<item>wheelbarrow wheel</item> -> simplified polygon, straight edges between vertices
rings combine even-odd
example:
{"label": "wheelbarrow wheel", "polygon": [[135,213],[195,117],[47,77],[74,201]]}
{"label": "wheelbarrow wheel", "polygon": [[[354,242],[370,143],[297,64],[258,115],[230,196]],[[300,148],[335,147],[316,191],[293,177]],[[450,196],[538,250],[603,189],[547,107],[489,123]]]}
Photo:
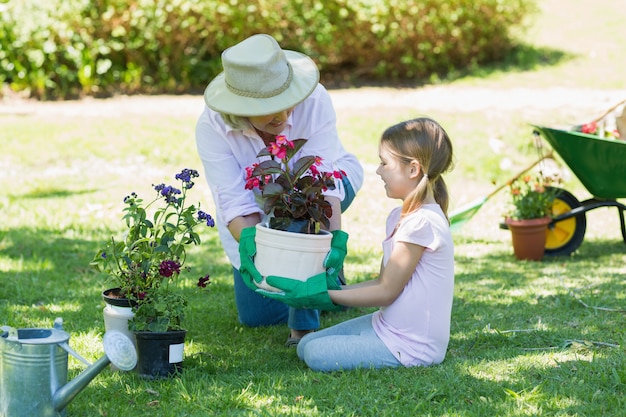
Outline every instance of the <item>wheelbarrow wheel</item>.
{"label": "wheelbarrow wheel", "polygon": [[[575,251],[583,241],[586,230],[586,218],[583,212],[583,214],[565,219],[555,223],[550,224],[546,237],[545,256],[562,256],[569,255]],[[558,192],[552,205],[552,212],[553,216],[561,215],[581,206],[581,203],[569,192],[563,189],[557,188]]]}

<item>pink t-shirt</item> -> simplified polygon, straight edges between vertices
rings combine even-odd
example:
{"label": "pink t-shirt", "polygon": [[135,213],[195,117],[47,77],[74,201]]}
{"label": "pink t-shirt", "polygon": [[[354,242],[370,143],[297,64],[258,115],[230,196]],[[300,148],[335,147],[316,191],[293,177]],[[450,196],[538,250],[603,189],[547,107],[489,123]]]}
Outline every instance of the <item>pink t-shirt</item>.
{"label": "pink t-shirt", "polygon": [[428,204],[403,219],[395,233],[391,236],[396,225],[400,219],[401,208],[394,209],[387,218],[387,237],[383,242],[383,264],[386,265],[396,242],[405,242],[424,246],[425,250],[412,276],[399,296],[391,305],[382,308],[373,315],[372,324],[377,334],[392,353],[404,366],[425,366],[442,362],[445,356],[450,336],[450,325],[454,286],[454,249],[449,224],[438,204]]}

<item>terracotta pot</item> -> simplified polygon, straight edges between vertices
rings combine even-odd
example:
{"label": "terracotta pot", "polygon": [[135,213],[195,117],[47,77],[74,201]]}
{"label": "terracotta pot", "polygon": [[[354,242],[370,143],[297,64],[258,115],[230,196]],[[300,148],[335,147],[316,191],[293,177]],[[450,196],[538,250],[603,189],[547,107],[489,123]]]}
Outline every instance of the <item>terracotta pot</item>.
{"label": "terracotta pot", "polygon": [[520,220],[506,219],[505,222],[511,232],[514,254],[517,259],[522,260],[526,260],[539,261],[544,257],[546,238],[548,226],[551,221],[550,217],[543,218]]}
{"label": "terracotta pot", "polygon": [[255,240],[257,251],[254,262],[257,269],[264,278],[258,286],[269,291],[278,291],[277,289],[265,283],[265,277],[271,275],[305,281],[309,278],[325,271],[324,262],[330,248],[332,237],[330,232],[324,231],[320,234],[303,234],[272,229],[257,223]]}

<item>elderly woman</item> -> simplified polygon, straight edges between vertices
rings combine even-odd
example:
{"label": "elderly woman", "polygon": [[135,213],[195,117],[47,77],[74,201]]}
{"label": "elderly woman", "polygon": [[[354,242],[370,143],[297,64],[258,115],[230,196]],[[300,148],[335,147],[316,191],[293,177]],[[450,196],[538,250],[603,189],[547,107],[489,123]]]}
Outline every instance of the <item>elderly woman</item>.
{"label": "elderly woman", "polygon": [[233,268],[235,298],[240,322],[249,326],[259,326],[287,323],[291,331],[286,345],[295,346],[303,335],[319,328],[319,311],[291,308],[281,302],[257,294],[245,285],[239,273],[240,263],[238,244],[242,229],[256,225],[263,220],[262,202],[259,194],[245,188],[245,168],[259,161],[257,153],[276,139],[276,135],[284,135],[290,140],[304,138],[308,140],[301,150],[301,155],[315,155],[322,158],[321,171],[339,170],[347,173],[345,177],[337,181],[336,188],[325,193],[325,198],[334,207],[329,230],[339,230],[341,226],[341,213],[347,209],[363,182],[363,170],[355,156],[347,152],[338,137],[335,112],[328,92],[319,82],[319,72],[314,62],[307,56],[294,51],[283,50],[270,35],[259,34],[250,37],[224,51],[222,55],[223,71],[210,82],[204,93],[206,106],[197,123],[196,132],[197,148],[204,167],[204,172],[216,206],[216,221],[221,242]]}

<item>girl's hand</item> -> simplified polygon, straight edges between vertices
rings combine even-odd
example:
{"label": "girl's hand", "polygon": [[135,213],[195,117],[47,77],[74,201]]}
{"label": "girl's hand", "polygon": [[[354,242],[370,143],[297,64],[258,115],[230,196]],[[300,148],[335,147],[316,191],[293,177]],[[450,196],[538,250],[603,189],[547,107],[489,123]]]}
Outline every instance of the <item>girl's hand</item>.
{"label": "girl's hand", "polygon": [[404,242],[397,242],[391,255],[385,267],[381,269],[381,274],[377,279],[353,285],[346,286],[343,291],[329,291],[330,298],[336,304],[355,307],[378,307],[387,306],[394,302],[407,284],[416,268],[425,248],[421,246]]}

